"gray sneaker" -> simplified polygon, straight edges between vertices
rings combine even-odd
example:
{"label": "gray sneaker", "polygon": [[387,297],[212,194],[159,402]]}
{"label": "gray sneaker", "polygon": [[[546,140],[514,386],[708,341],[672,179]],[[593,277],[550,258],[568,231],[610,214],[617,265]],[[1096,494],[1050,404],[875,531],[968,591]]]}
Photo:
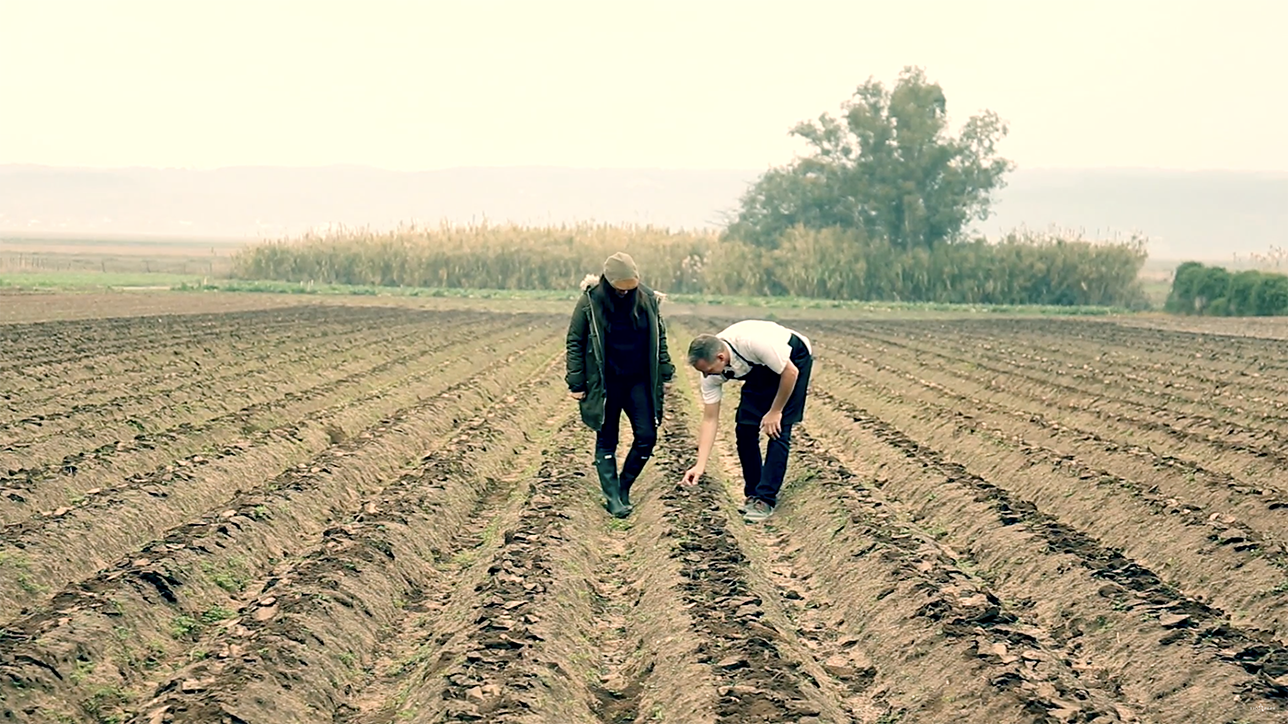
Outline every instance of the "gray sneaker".
{"label": "gray sneaker", "polygon": [[746,497],[742,503],[738,506],[737,511],[740,514],[745,514],[752,504],[755,498],[750,497]]}
{"label": "gray sneaker", "polygon": [[763,521],[771,516],[774,511],[774,507],[762,500],[756,499],[752,499],[749,503],[744,516],[745,521],[749,523],[755,523]]}

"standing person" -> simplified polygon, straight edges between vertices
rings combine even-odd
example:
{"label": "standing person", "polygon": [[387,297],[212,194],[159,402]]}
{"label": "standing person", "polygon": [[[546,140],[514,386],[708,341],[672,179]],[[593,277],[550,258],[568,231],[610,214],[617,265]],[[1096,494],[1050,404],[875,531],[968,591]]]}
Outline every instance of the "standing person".
{"label": "standing person", "polygon": [[[810,340],[795,331],[771,321],[747,320],[733,324],[717,334],[702,334],[692,341],[688,355],[689,364],[704,375],[700,387],[704,410],[699,436],[697,463],[685,473],[682,483],[693,486],[704,471],[716,436],[724,382],[733,379],[743,382],[736,417],[736,445],[744,480],[744,503],[739,509],[747,522],[762,522],[773,513],[786,472],[792,426],[802,421],[813,360]],[[769,438],[765,454],[762,459],[759,438],[763,431]]]}
{"label": "standing person", "polygon": [[[582,421],[596,432],[595,465],[610,514],[625,518],[632,510],[628,492],[651,456],[663,414],[664,391],[674,377],[675,369],[668,352],[665,326],[660,311],[661,295],[640,283],[638,268],[630,255],[619,252],[606,259],[601,276],[587,275],[581,286],[583,292],[573,312],[566,340],[566,382],[571,396],[579,402]],[[619,474],[616,463],[620,416],[625,411],[633,432],[633,441]]]}

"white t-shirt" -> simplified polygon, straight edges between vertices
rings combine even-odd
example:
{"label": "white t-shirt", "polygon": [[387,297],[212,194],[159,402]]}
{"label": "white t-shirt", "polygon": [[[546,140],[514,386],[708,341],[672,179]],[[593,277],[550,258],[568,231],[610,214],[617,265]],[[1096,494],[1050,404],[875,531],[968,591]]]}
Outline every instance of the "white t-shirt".
{"label": "white t-shirt", "polygon": [[[763,365],[780,375],[791,357],[790,337],[795,334],[812,354],[812,346],[807,337],[775,322],[758,320],[746,320],[731,325],[716,335],[734,349],[728,367],[733,371],[734,379],[741,379],[751,372],[751,364]],[[699,386],[704,404],[713,404],[722,400],[722,386],[728,379],[722,375],[704,376]]]}

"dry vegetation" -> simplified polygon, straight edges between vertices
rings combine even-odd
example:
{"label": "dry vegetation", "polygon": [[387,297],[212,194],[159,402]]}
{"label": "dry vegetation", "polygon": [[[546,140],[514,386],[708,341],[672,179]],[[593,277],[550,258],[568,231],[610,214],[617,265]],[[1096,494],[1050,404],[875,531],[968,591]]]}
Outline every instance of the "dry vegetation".
{"label": "dry vegetation", "polygon": [[772,248],[762,248],[709,233],[677,232],[649,227],[612,226],[532,227],[478,225],[469,227],[407,228],[385,233],[343,231],[250,246],[235,258],[234,276],[245,279],[383,286],[533,290],[572,289],[600,260],[619,250],[629,251],[639,262],[647,283],[666,292],[754,296],[785,295],[810,298],[984,304],[1096,305],[1140,308],[1147,303],[1137,277],[1146,257],[1143,240],[1103,243],[1029,232],[1015,234],[995,243],[970,241],[908,251],[845,231],[792,229]]}

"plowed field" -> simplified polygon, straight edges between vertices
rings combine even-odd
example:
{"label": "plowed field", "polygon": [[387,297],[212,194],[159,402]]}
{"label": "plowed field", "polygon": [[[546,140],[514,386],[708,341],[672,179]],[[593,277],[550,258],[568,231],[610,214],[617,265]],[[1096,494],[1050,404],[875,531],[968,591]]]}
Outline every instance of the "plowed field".
{"label": "plowed field", "polygon": [[[710,471],[695,489],[675,485],[694,457],[699,408],[691,369],[672,391],[656,454],[633,493],[637,510],[624,521],[606,516],[590,464],[593,441],[562,386],[565,315],[494,311],[244,302],[221,310],[161,309],[133,302],[110,317],[79,309],[60,318],[0,325],[0,721],[185,723],[616,722],[1272,723],[1288,719],[1288,342],[1268,336],[1059,319],[797,321],[818,354],[806,420],[797,430],[781,506],[767,523],[748,527],[736,512],[742,484],[732,452],[732,403]],[[730,319],[671,318],[671,354],[681,363],[691,333],[721,329]]]}

